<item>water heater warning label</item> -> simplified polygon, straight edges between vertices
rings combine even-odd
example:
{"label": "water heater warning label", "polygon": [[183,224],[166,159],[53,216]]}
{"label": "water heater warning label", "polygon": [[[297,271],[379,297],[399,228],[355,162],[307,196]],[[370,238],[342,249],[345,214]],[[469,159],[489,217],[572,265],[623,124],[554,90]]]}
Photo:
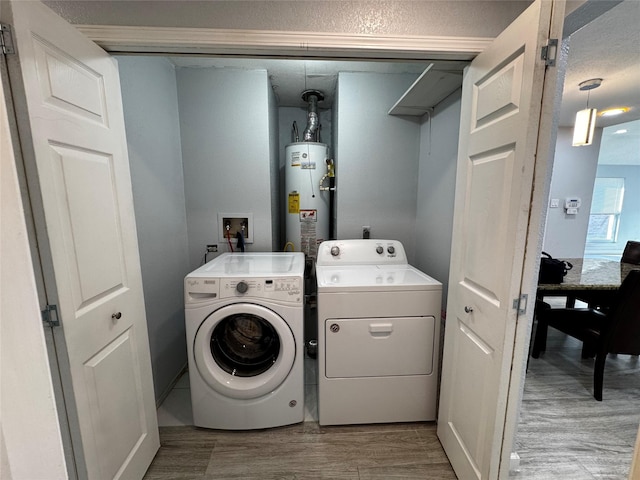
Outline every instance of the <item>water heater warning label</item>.
{"label": "water heater warning label", "polygon": [[[316,230],[315,213],[312,220],[303,221],[300,225],[301,235],[301,251],[313,258],[317,258],[317,247]],[[311,210],[304,210],[300,212],[302,217],[302,212],[308,212]],[[313,210],[311,211],[315,212],[317,211]]]}
{"label": "water heater warning label", "polygon": [[300,221],[303,222],[316,222],[317,220],[317,210],[313,209],[315,210],[300,210]]}
{"label": "water heater warning label", "polygon": [[300,166],[301,164],[301,158],[304,154],[305,159],[307,155],[302,153],[303,152],[295,151],[291,153],[290,165],[293,167]]}
{"label": "water heater warning label", "polygon": [[288,194],[288,213],[291,214],[298,214],[300,211],[300,195],[299,193],[294,191]]}

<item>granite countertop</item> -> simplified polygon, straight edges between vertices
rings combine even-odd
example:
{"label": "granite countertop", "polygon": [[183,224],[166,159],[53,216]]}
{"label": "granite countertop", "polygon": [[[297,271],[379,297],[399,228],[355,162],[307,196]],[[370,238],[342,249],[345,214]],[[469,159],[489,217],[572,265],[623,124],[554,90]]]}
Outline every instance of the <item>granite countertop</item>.
{"label": "granite countertop", "polygon": [[539,285],[539,289],[550,290],[565,290],[573,288],[583,290],[611,290],[618,289],[622,281],[631,269],[640,269],[640,265],[635,265],[608,260],[585,258],[568,258],[560,260],[566,260],[572,264],[573,268],[569,270],[561,284],[543,284]]}

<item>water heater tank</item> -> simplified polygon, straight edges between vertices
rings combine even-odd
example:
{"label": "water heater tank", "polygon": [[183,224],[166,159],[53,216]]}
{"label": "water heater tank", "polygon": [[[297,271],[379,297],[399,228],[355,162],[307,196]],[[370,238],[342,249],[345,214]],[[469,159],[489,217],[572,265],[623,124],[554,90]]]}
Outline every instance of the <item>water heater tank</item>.
{"label": "water heater tank", "polygon": [[293,243],[295,250],[303,252],[314,259],[317,255],[317,245],[323,241],[329,239],[329,191],[320,191],[320,183],[327,170],[328,148],[325,144],[313,142],[297,142],[285,146],[285,153],[286,162],[285,171],[286,207],[286,241]]}

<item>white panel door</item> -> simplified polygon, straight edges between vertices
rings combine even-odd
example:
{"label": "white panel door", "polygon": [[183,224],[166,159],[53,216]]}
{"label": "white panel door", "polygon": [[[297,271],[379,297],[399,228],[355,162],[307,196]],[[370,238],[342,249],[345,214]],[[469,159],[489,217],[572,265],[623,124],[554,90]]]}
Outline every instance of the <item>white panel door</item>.
{"label": "white panel door", "polygon": [[513,302],[520,294],[533,182],[545,70],[545,62],[541,58],[541,48],[548,39],[553,2],[537,0],[482,53],[474,60],[465,73],[463,88],[451,264],[438,428],[438,435],[459,478],[470,479],[498,478],[499,467],[517,315]]}
{"label": "white panel door", "polygon": [[[11,19],[18,56],[9,57],[10,79],[15,98],[22,144],[34,208],[44,213],[37,237],[43,264],[48,301],[58,305],[62,326],[55,329],[56,347],[63,369],[61,373],[70,411],[73,447],[80,476],[92,479],[142,478],[159,447],[159,442],[133,204],[117,65],[115,60],[39,2],[20,2],[11,3]],[[23,90],[26,102],[18,94]]]}

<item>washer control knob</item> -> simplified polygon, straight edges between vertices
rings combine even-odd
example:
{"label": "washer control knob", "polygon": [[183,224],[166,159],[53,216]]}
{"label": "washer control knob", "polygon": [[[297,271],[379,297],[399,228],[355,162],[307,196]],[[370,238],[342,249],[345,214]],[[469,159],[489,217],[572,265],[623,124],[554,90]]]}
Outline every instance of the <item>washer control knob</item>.
{"label": "washer control knob", "polygon": [[395,247],[393,246],[388,246],[387,248],[387,252],[390,254],[394,254],[395,252]]}
{"label": "washer control knob", "polygon": [[247,292],[249,288],[248,284],[244,281],[240,281],[237,285],[236,288],[237,292],[243,294]]}
{"label": "washer control knob", "polygon": [[382,246],[378,246],[376,247],[376,251],[378,254],[382,254],[384,250]]}
{"label": "washer control knob", "polygon": [[340,248],[337,246],[333,246],[330,251],[331,255],[335,257],[339,255],[340,253]]}

